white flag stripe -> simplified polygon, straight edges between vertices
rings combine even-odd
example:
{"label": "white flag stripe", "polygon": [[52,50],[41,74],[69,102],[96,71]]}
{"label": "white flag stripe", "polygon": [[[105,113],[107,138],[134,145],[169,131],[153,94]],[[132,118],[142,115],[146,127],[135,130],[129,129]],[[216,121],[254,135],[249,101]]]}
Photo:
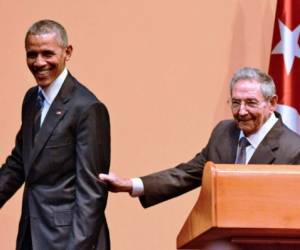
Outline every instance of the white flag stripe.
{"label": "white flag stripe", "polygon": [[277,111],[281,114],[283,122],[292,130],[297,133],[300,134],[300,116],[297,110],[294,108],[290,106],[279,104],[281,105],[277,105]]}

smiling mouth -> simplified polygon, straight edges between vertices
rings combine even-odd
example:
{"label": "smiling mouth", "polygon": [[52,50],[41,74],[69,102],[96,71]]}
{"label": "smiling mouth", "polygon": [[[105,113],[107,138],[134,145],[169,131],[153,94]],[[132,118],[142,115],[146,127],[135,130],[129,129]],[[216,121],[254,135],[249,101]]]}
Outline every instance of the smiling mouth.
{"label": "smiling mouth", "polygon": [[236,122],[238,125],[238,126],[245,125],[249,124],[250,121],[251,123],[252,119],[237,119]]}
{"label": "smiling mouth", "polygon": [[252,120],[238,120],[239,123],[247,123]]}
{"label": "smiling mouth", "polygon": [[48,76],[50,71],[48,70],[41,70],[34,72],[34,75],[37,77],[43,77]]}
{"label": "smiling mouth", "polygon": [[44,70],[36,70],[35,73],[43,73],[51,71],[48,69],[42,69]]}

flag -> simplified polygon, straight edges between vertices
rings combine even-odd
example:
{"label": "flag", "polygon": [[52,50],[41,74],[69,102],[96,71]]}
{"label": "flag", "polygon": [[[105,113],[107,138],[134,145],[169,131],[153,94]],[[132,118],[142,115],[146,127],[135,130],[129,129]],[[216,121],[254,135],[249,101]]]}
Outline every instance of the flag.
{"label": "flag", "polygon": [[278,97],[278,107],[277,109],[282,115],[283,122],[291,129],[300,134],[300,115],[299,117],[300,109],[300,59],[299,37],[300,31],[300,0],[278,0],[277,4],[274,27],[269,69],[269,73],[275,81]]}

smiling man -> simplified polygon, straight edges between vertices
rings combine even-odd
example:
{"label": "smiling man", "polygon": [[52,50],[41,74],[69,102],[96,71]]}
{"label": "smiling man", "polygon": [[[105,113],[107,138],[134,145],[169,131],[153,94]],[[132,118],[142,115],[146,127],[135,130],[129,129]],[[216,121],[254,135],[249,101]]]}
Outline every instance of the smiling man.
{"label": "smiling man", "polygon": [[109,184],[109,187],[112,192],[127,192],[134,196],[139,196],[141,202],[144,207],[148,207],[159,203],[180,195],[201,185],[202,175],[204,166],[207,161],[211,161],[215,163],[234,164],[232,163],[245,164],[300,164],[300,136],[290,130],[282,123],[280,115],[275,111],[277,100],[275,85],[271,77],[259,70],[254,68],[242,68],[235,73],[230,84],[230,93],[231,97],[229,101],[234,119],[222,121],[215,127],[210,137],[208,144],[189,162],[180,164],[175,167],[139,178],[128,179],[119,177],[112,173],[108,175],[103,173],[99,175],[100,180]]}
{"label": "smiling man", "polygon": [[17,250],[43,249],[48,250],[88,250],[95,249],[106,250],[110,249],[109,235],[104,213],[107,199],[107,187],[98,183],[97,178],[99,171],[108,173],[110,161],[110,128],[108,112],[104,104],[99,101],[92,93],[72,76],[66,68],[66,62],[70,59],[73,49],[69,43],[65,29],[57,22],[50,20],[41,20],[31,26],[26,35],[25,44],[27,64],[38,85],[28,90],[23,101],[22,112],[22,125],[17,135],[15,147],[0,170],[0,208],[25,182],[23,197],[22,210],[17,241]]}
{"label": "smiling man", "polygon": [[[275,110],[277,101],[277,97],[275,94],[275,87],[270,79],[265,76],[265,79],[261,79],[262,83],[255,79],[244,79],[240,78],[238,73],[232,81],[231,86],[231,100],[230,100],[232,112],[238,128],[243,132],[245,136],[249,136],[257,132],[268,120],[273,114]],[[263,74],[261,77],[264,78]]]}
{"label": "smiling man", "polygon": [[35,77],[36,81],[41,88],[45,89],[51,85],[51,84],[64,69],[66,63],[70,58],[73,50],[72,46],[67,43],[66,37],[58,31],[49,33],[34,35],[30,32],[27,35],[25,41],[27,64],[34,77]]}

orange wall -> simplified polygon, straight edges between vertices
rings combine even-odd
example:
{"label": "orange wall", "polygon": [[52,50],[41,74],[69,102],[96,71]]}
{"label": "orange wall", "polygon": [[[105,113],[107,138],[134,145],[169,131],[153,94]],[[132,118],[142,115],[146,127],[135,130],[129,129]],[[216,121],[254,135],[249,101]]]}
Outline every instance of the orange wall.
{"label": "orange wall", "polygon": [[[233,72],[238,68],[246,65],[258,67],[267,71],[273,28],[276,0],[138,0],[113,0],[68,1],[54,0],[50,2],[34,0],[2,1],[0,3],[0,21],[2,37],[0,51],[2,62],[0,78],[0,150],[0,161],[3,162],[13,146],[15,134],[20,125],[20,109],[24,92],[35,83],[26,67],[23,41],[26,30],[34,21],[44,18],[54,19],[62,23],[69,32],[70,40],[74,47],[74,53],[68,68],[75,76],[89,87],[108,107],[111,115],[112,145],[112,160],[111,169],[121,175],[129,177],[142,175],[165,168],[190,159],[205,145],[212,129],[219,120],[230,117],[229,109],[225,103],[228,96],[228,81]],[[198,195],[199,189],[183,196],[157,206],[144,210],[137,201],[125,194],[110,194],[107,215],[110,228],[113,250],[175,250],[175,238],[193,205]],[[0,235],[1,249],[7,250],[14,249],[20,210],[21,190],[0,211]]]}

